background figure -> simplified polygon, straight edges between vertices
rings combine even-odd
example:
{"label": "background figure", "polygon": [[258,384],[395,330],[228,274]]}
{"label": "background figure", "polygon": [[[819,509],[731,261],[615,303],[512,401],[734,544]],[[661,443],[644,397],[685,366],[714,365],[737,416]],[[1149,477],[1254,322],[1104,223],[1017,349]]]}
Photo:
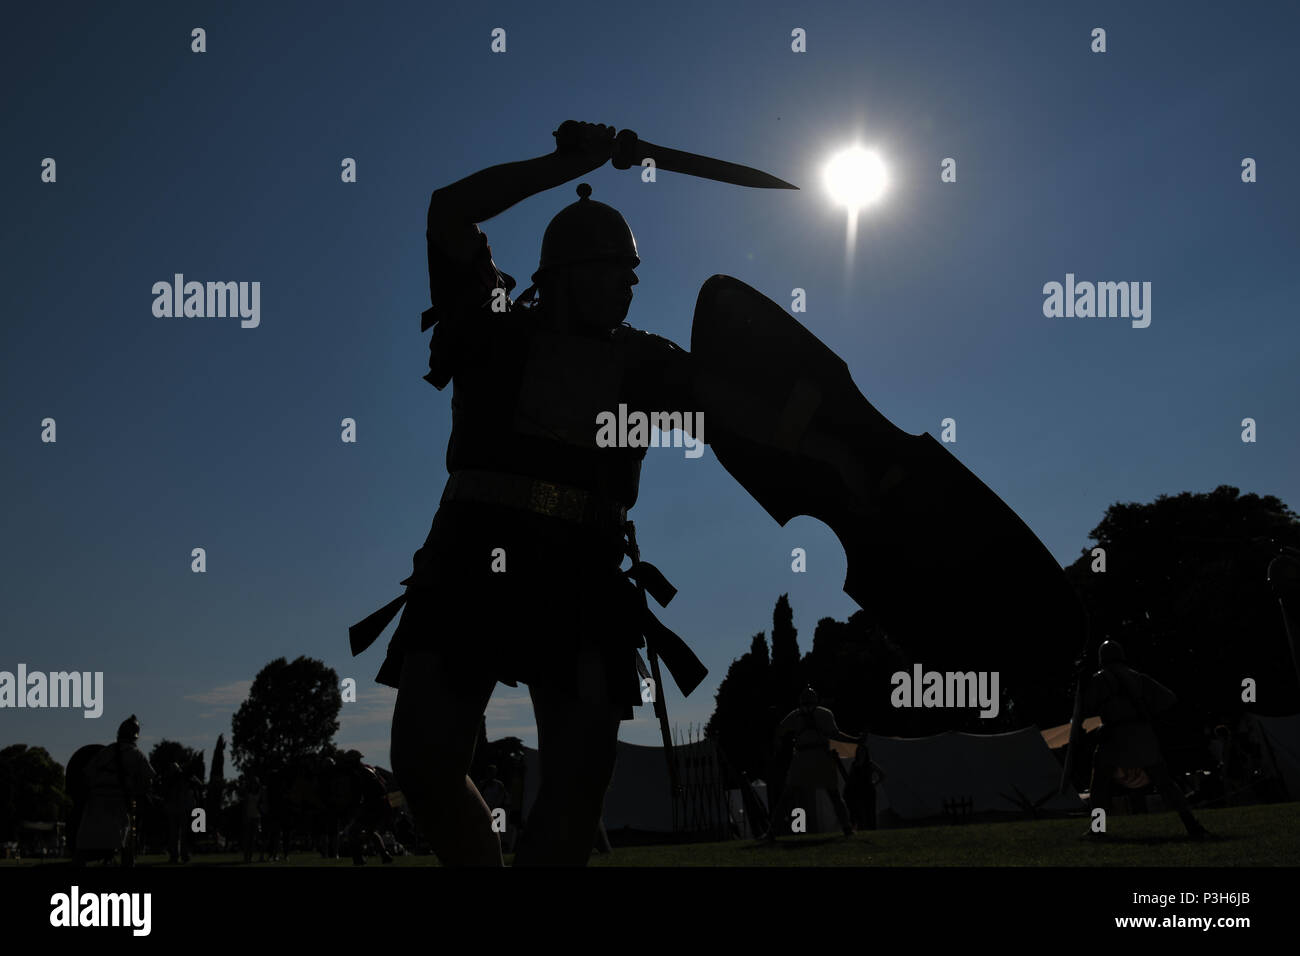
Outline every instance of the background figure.
{"label": "background figure", "polygon": [[485,769],[485,777],[478,782],[478,790],[490,812],[504,808],[507,819],[507,829],[500,835],[503,852],[509,852],[513,845],[514,827],[510,826],[510,794],[508,789],[498,777],[498,767],[494,764],[489,764]]}
{"label": "background figure", "polygon": [[393,862],[382,833],[392,827],[391,808],[385,783],[372,767],[363,763],[359,751],[349,751],[345,756],[343,764],[351,789],[348,810],[348,821],[343,832],[343,844],[351,849],[354,865],[365,865],[364,851],[367,838],[377,843],[384,864]]}
{"label": "background figure", "polygon": [[1096,750],[1090,796],[1091,808],[1107,808],[1116,779],[1133,776],[1142,771],[1158,789],[1166,804],[1176,809],[1191,838],[1200,840],[1208,834],[1194,817],[1184,795],[1170,775],[1160,752],[1158,741],[1151,724],[1151,714],[1170,708],[1176,699],[1171,691],[1127,665],[1122,647],[1114,641],[1105,641],[1099,651],[1100,668],[1090,679],[1084,712],[1100,714],[1102,719],[1101,740]]}
{"label": "background figure", "polygon": [[170,863],[189,862],[192,841],[191,832],[191,813],[199,805],[203,784],[198,778],[184,772],[178,763],[174,762],[167,768],[162,783],[162,793],[167,829],[167,849]]}
{"label": "background figure", "polygon": [[845,789],[845,800],[848,806],[853,824],[859,829],[876,829],[876,786],[885,779],[884,772],[870,760],[867,735],[865,731],[858,739],[858,745]]}
{"label": "background figure", "polygon": [[123,850],[123,866],[133,865],[134,851],[134,815],[136,799],[146,793],[155,774],[136,744],[141,727],[134,714],[119,726],[116,742],[104,748],[92,758],[86,769],[85,778],[89,791],[89,799],[79,827],[74,865],[84,865],[88,860],[108,858],[118,850]]}
{"label": "background figure", "polygon": [[1236,761],[1235,749],[1230,728],[1222,723],[1214,727],[1208,747],[1214,766],[1220,790],[1221,804],[1227,807],[1239,800],[1239,794],[1242,786],[1241,781],[1236,779],[1231,769]]}
{"label": "background figure", "polygon": [[[241,793],[242,815],[242,833],[241,844],[244,851],[244,863],[251,863],[255,846],[260,848],[261,820],[265,807],[266,798],[264,791],[257,777],[250,774]],[[265,862],[264,850],[259,857],[259,862]]]}
{"label": "background figure", "polygon": [[839,792],[839,756],[828,747],[831,739],[854,743],[857,739],[839,731],[831,711],[818,705],[817,693],[808,686],[800,695],[799,707],[784,718],[777,728],[776,739],[778,748],[787,737],[794,737],[794,752],[781,796],[764,839],[774,842],[779,828],[783,833],[790,825],[789,815],[800,795],[814,798],[819,789],[827,792],[843,832],[847,836],[854,832],[847,807]]}

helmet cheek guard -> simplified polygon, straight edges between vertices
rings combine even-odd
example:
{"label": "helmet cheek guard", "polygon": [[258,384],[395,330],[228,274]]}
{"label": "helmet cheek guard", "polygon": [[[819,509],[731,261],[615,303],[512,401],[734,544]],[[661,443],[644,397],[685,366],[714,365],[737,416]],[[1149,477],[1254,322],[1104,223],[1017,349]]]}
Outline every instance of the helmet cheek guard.
{"label": "helmet cheek guard", "polygon": [[577,187],[579,200],[561,210],[551,221],[544,233],[538,269],[531,278],[535,284],[546,274],[558,268],[590,261],[609,261],[626,262],[635,268],[640,262],[634,235],[620,213],[612,207],[590,199],[591,187],[584,182]]}

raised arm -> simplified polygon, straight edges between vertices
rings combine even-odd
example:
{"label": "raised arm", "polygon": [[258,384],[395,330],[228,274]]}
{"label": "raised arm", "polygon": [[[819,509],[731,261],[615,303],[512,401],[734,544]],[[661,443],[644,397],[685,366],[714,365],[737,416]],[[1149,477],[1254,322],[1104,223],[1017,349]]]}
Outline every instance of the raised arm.
{"label": "raised arm", "polygon": [[429,239],[436,242],[448,253],[463,261],[471,254],[477,231],[471,226],[492,218],[525,198],[562,184],[597,168],[611,158],[615,133],[612,127],[569,120],[563,123],[555,133],[556,147],[553,152],[530,159],[488,167],[432,193],[428,216]]}
{"label": "raised arm", "polygon": [[859,743],[861,735],[856,736],[845,733],[840,730],[830,711],[826,711],[826,718],[830,728],[822,728],[828,738],[841,742],[848,743]]}

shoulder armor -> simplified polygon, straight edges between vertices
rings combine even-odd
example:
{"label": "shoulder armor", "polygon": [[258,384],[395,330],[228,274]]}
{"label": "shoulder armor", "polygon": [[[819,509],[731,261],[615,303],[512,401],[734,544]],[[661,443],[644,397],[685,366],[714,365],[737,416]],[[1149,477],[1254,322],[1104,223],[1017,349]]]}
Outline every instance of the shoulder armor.
{"label": "shoulder armor", "polygon": [[668,338],[624,324],[615,328],[611,334],[611,340],[620,343],[634,346],[647,346],[663,348],[673,351],[684,352],[679,346]]}

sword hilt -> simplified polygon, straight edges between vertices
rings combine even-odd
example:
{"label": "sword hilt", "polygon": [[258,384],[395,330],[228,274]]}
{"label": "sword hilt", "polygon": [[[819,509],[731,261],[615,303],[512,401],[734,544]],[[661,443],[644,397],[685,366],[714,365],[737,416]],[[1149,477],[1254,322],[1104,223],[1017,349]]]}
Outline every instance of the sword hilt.
{"label": "sword hilt", "polygon": [[611,164],[617,169],[624,170],[629,168],[639,160],[635,154],[638,141],[637,134],[630,130],[625,129],[618,132],[615,138],[611,158]]}

